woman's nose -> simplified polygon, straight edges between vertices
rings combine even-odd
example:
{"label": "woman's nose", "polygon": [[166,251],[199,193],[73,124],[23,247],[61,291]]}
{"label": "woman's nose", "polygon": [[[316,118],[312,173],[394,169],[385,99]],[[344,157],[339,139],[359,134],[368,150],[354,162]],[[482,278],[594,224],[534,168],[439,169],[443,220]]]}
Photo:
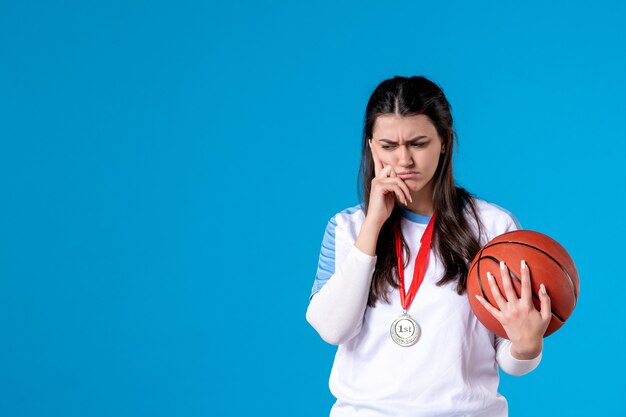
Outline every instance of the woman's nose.
{"label": "woman's nose", "polygon": [[408,166],[412,164],[412,160],[410,152],[406,146],[400,146],[399,149],[400,149],[399,164],[406,166]]}

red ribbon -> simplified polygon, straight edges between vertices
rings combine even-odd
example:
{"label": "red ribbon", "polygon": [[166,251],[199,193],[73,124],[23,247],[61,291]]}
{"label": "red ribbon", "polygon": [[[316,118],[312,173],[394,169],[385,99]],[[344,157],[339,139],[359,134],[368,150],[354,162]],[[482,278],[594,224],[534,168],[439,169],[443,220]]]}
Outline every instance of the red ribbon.
{"label": "red ribbon", "polygon": [[417,292],[423,281],[430,253],[430,249],[434,225],[435,215],[433,214],[420,240],[420,247],[416,257],[414,266],[413,277],[408,294],[405,294],[404,277],[404,271],[402,249],[400,233],[400,228],[396,227],[395,234],[396,251],[398,262],[398,269],[401,303],[404,310],[408,310]]}

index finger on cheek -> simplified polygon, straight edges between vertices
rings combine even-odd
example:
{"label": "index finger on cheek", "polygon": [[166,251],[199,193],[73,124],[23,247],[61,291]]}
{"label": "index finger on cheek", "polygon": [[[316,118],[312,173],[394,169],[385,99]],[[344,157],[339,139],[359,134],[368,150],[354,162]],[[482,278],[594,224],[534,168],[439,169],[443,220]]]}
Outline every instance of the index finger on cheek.
{"label": "index finger on cheek", "polygon": [[373,159],[374,160],[375,170],[376,171],[382,170],[384,168],[382,163],[379,159],[373,146],[372,145],[371,141],[370,143],[370,147]]}

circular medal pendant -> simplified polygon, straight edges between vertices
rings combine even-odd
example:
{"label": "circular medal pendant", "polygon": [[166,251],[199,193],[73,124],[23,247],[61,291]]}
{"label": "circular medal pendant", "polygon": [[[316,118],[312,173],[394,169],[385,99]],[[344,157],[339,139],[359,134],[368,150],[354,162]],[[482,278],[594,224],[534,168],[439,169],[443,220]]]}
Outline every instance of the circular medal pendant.
{"label": "circular medal pendant", "polygon": [[417,341],[420,335],[420,328],[416,321],[405,311],[404,311],[401,316],[392,323],[390,331],[391,337],[395,343],[401,346],[411,346]]}

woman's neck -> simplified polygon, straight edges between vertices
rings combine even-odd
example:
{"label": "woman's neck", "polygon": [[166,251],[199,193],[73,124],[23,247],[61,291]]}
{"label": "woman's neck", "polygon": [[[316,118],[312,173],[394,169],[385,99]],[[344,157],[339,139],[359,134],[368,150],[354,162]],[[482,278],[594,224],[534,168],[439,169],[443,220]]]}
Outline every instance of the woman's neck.
{"label": "woman's neck", "polygon": [[425,187],[417,193],[412,192],[411,195],[413,201],[409,203],[406,207],[409,210],[416,213],[428,216],[432,216],[433,212],[433,201],[432,182]]}

